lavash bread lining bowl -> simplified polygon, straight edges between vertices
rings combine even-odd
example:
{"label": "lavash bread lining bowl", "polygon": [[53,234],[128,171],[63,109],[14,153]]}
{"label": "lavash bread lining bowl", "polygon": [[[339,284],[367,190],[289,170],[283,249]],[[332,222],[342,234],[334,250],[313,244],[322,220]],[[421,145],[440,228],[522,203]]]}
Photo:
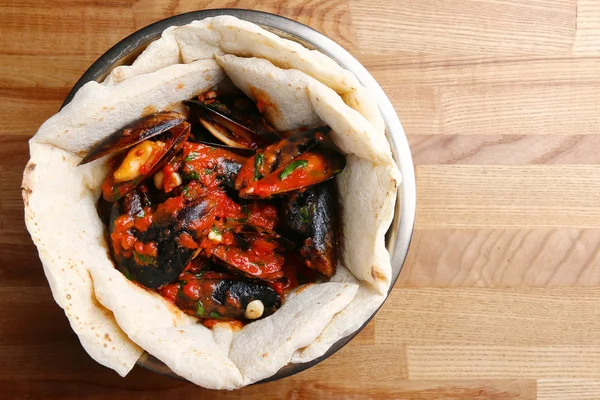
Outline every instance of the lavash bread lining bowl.
{"label": "lavash bread lining bowl", "polygon": [[[386,277],[388,286],[378,287],[381,297],[367,307],[369,312],[347,325],[333,323],[323,330],[333,315],[345,308],[346,304],[354,297],[356,290],[348,289],[342,290],[340,284],[329,284],[330,290],[314,290],[310,288],[288,299],[288,307],[294,307],[294,304],[305,304],[303,300],[294,302],[293,298],[305,296],[309,305],[315,299],[326,299],[329,294],[334,304],[337,297],[347,300],[337,301],[338,305],[325,309],[318,309],[318,315],[311,316],[311,324],[320,319],[316,332],[311,334],[312,339],[304,338],[298,341],[296,336],[303,336],[295,331],[289,331],[295,345],[311,343],[316,346],[300,347],[281,352],[280,349],[286,347],[284,342],[271,349],[275,353],[279,353],[278,360],[261,367],[260,354],[244,353],[246,340],[237,339],[242,335],[235,335],[225,329],[217,329],[212,332],[203,329],[184,315],[174,314],[168,309],[159,310],[156,314],[158,320],[173,318],[162,330],[152,326],[144,327],[144,321],[134,318],[119,317],[121,307],[128,301],[138,304],[155,305],[159,308],[164,306],[155,304],[155,299],[148,299],[148,293],[138,292],[127,295],[128,299],[119,299],[118,293],[131,293],[117,271],[106,268],[97,268],[91,271],[96,296],[104,306],[111,310],[117,318],[118,326],[95,326],[108,331],[104,333],[111,338],[110,346],[122,345],[129,361],[119,368],[116,361],[106,358],[106,354],[95,357],[93,348],[102,345],[99,352],[103,352],[102,347],[106,348],[106,342],[95,343],[92,335],[81,335],[81,329],[87,329],[75,320],[78,312],[74,311],[70,316],[70,308],[77,307],[76,298],[71,302],[69,297],[62,297],[58,292],[72,282],[66,282],[61,275],[56,273],[56,265],[62,264],[81,273],[86,270],[71,264],[94,257],[103,257],[99,248],[96,254],[86,254],[85,248],[80,250],[81,254],[75,252],[69,261],[58,262],[55,256],[61,254],[60,247],[58,252],[44,248],[43,241],[45,234],[38,231],[38,223],[42,225],[52,223],[52,218],[47,215],[35,215],[34,210],[44,209],[43,202],[35,198],[35,194],[49,189],[44,187],[44,181],[40,166],[51,169],[55,173],[64,173],[66,185],[63,192],[64,201],[68,202],[82,187],[91,192],[98,186],[98,179],[106,174],[101,163],[96,163],[87,170],[73,170],[72,165],[79,157],[72,154],[83,152],[89,147],[91,141],[97,141],[99,138],[89,139],[89,128],[84,139],[75,132],[55,132],[63,128],[66,123],[71,123],[70,127],[77,132],[77,126],[72,126],[73,112],[62,113],[71,121],[62,121],[59,115],[55,120],[45,124],[32,144],[32,160],[37,160],[29,164],[26,170],[24,183],[26,207],[28,216],[28,226],[40,251],[40,256],[46,265],[53,265],[54,272],[46,270],[56,300],[65,310],[75,331],[79,334],[83,345],[93,357],[123,374],[132,366],[131,360],[142,351],[134,345],[127,345],[130,338],[146,347],[150,346],[152,353],[167,361],[172,370],[201,385],[213,388],[233,388],[252,383],[261,379],[274,379],[294,373],[313,365],[334,352],[341,347],[355,335],[374,313],[385,297],[387,291],[396,279],[405,257],[411,235],[415,208],[414,174],[410,152],[399,122],[389,101],[370,75],[346,52],[330,40],[302,25],[273,15],[243,10],[210,10],[180,15],[157,23],[137,32],[111,49],[90,68],[71,92],[75,93],[87,80],[102,80],[105,73],[114,70],[105,82],[105,86],[114,86],[108,91],[110,99],[117,98],[113,103],[102,96],[93,95],[86,97],[85,88],[79,96],[85,100],[97,100],[99,105],[110,108],[126,109],[126,105],[119,103],[118,99],[122,95],[119,91],[123,87],[123,98],[131,98],[131,87],[145,87],[145,99],[153,105],[160,104],[161,96],[169,98],[174,97],[164,91],[172,74],[153,73],[151,69],[173,69],[175,74],[183,83],[184,92],[189,89],[190,93],[178,95],[190,97],[200,90],[205,90],[222,79],[222,72],[208,56],[203,61],[203,55],[193,54],[197,49],[191,46],[191,52],[187,50],[188,63],[186,67],[162,60],[157,63],[151,62],[149,70],[145,70],[143,58],[137,64],[140,68],[136,71],[136,66],[113,69],[117,63],[126,63],[132,59],[131,54],[136,54],[158,35],[168,26],[179,25],[217,15],[227,14],[255,22],[262,26],[276,31],[281,36],[299,38],[305,43],[316,43],[318,48],[335,59],[338,63],[352,71],[375,95],[384,119],[378,119],[373,110],[358,104],[361,96],[342,96],[346,102],[363,115],[358,118],[367,117],[382,130],[384,121],[387,128],[387,133],[391,137],[397,162],[402,173],[402,202],[398,201],[395,208],[395,217],[388,232],[387,248],[392,256],[393,273]],[[254,60],[245,58],[256,54],[242,54],[246,49],[235,49],[235,42],[218,44],[219,38],[207,38],[207,43],[216,44],[224,54],[223,47],[237,54],[233,55],[216,54],[217,61],[238,87],[248,90],[252,83],[260,83],[261,71],[268,71],[269,76],[282,74],[283,78],[274,81],[284,81],[292,75],[294,83],[304,84],[313,102],[320,96],[325,99],[328,95],[332,100],[328,103],[335,103],[340,96],[330,96],[333,91],[321,84],[313,84],[314,79],[302,73],[290,72],[287,68],[281,69],[273,65],[270,61],[275,61],[280,67],[283,62],[274,55],[275,60]],[[201,21],[188,32],[180,32],[178,41],[175,35],[163,35],[163,41],[170,45],[179,46],[189,40],[195,41],[204,34],[213,35],[212,28],[202,31],[207,25]],[[208,378],[200,372],[189,372],[189,367],[199,364],[194,358],[195,351],[211,341],[210,349],[205,349],[209,354],[218,355],[208,360],[206,366],[212,368],[217,379]],[[337,105],[333,105],[330,114],[321,107],[317,113],[319,117],[329,123],[335,130],[336,118],[347,119],[353,118],[335,116]],[[225,18],[209,23],[216,26],[222,38],[227,36],[226,30],[239,24],[232,19]],[[153,43],[144,54],[150,54],[153,60],[164,56],[168,58],[168,46],[159,46]],[[143,356],[139,362],[153,369],[169,373],[169,369],[152,357]],[[354,146],[353,152],[366,158],[372,157],[385,159],[385,154],[369,153],[368,146],[364,149]],[[247,331],[258,331],[252,339],[252,333],[247,335],[250,341],[256,341],[265,336],[258,323],[249,324]],[[90,291],[91,279],[82,276],[78,286],[79,294],[85,297],[85,292]],[[97,313],[98,320],[103,321],[103,313],[110,317],[110,311],[101,307],[95,308],[91,305],[85,313]],[[328,329],[335,333],[322,342],[321,346],[316,345],[315,337],[319,338]],[[282,327],[289,325],[289,321],[284,324],[274,325],[272,333],[273,337],[282,336]],[[355,281],[351,275],[344,276],[342,267],[336,279],[341,282]],[[205,83],[199,84],[193,81],[193,74],[203,73],[207,78]],[[75,174],[74,179],[80,182],[79,188],[69,188],[69,174]],[[353,179],[350,172],[346,178],[349,182],[364,179],[363,173],[359,171]],[[291,65],[311,74],[310,56],[308,65]],[[156,97],[151,99],[147,89],[154,84],[156,88]],[[180,343],[173,339],[173,328],[179,328],[178,333],[182,338]],[[250,29],[249,35],[256,33],[253,28],[241,22],[239,29]],[[91,203],[83,214],[75,216],[93,219],[89,214]],[[340,146],[353,147],[352,143],[344,143],[344,137],[339,137]],[[171,360],[168,353],[180,350],[179,356]],[[319,76],[319,70],[311,75],[319,77],[321,82],[327,81],[327,77]],[[247,79],[253,74],[239,73],[247,70],[253,71],[258,77]],[[83,241],[91,239],[85,232],[78,236]],[[252,51],[264,54],[264,50],[258,46]],[[93,201],[93,197],[88,194],[82,201]],[[39,146],[52,146],[51,150],[41,150]],[[117,81],[129,81],[130,85],[120,85]],[[102,226],[94,226],[91,230],[102,231]],[[113,288],[119,284],[125,285],[121,290]],[[331,337],[341,339],[332,345]],[[241,372],[240,377],[234,373],[237,367]],[[292,363],[276,371],[291,359]],[[334,320],[345,321],[339,314]],[[344,90],[329,82],[339,92]],[[127,335],[119,331],[119,325],[126,331]],[[184,49],[181,55],[184,62],[186,57]],[[181,351],[182,346],[188,346],[188,351]],[[348,74],[348,78],[351,83],[354,75]],[[98,126],[106,129],[102,122],[98,122]],[[102,129],[98,129],[98,135],[104,134]],[[231,346],[233,353],[226,354]],[[71,150],[66,152],[56,146]],[[355,253],[356,257],[361,258],[361,253]],[[326,62],[317,56],[315,60]],[[135,113],[134,109],[123,113]],[[71,293],[70,297],[77,297],[76,293]],[[369,279],[368,275],[357,277]],[[72,100],[70,95],[65,104]],[[203,47],[199,53],[207,51]],[[291,46],[292,53],[297,49]],[[165,81],[161,83],[161,74]],[[357,163],[364,162],[357,158]],[[264,352],[262,358],[268,357]],[[285,314],[282,309],[278,313]],[[140,314],[146,310],[140,309]],[[232,367],[230,357],[234,362]],[[130,310],[124,314],[133,312]]]}

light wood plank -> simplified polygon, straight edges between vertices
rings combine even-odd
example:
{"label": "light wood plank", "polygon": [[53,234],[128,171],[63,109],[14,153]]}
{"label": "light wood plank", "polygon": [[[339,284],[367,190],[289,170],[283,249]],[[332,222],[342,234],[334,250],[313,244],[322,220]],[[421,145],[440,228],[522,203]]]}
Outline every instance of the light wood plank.
{"label": "light wood plank", "polygon": [[600,78],[596,72],[600,67],[600,57],[596,56],[575,57],[571,56],[533,56],[529,54],[521,56],[495,56],[487,54],[442,54],[438,52],[428,53],[413,53],[406,51],[390,51],[382,55],[368,53],[359,55],[359,59],[375,77],[379,84],[387,88],[406,85],[433,86],[512,84],[519,85],[528,84],[553,84],[600,83]]}
{"label": "light wood plank", "polygon": [[559,229],[455,229],[415,230],[408,257],[400,275],[397,286],[420,287],[513,287],[536,286],[540,287],[571,286],[600,286],[600,271],[597,267],[600,263],[600,229],[563,228]]}
{"label": "light wood plank", "polygon": [[600,228],[600,167],[595,165],[585,166],[557,166],[551,165],[529,166],[462,166],[417,166],[417,210],[416,227],[421,229],[460,228],[574,227],[585,228]]}
{"label": "light wood plank", "polygon": [[584,380],[572,379],[574,380],[554,379],[541,379],[537,381],[537,400],[597,400],[600,396],[600,381]]}
{"label": "light wood plank", "polygon": [[532,0],[525,2],[517,0],[462,0],[458,1],[410,0],[395,2],[376,0],[368,2],[357,0],[349,0],[359,46],[363,51],[373,53],[392,50],[433,53],[457,53],[516,54],[569,54],[575,34],[576,0]]}
{"label": "light wood plank", "polygon": [[[462,288],[446,289],[397,287],[392,293],[375,319],[375,335],[378,346],[394,346],[399,350],[390,350],[397,354],[404,345],[408,353],[419,347],[423,358],[428,349],[434,349],[438,346],[461,349],[458,354],[480,348],[484,351],[505,348],[514,348],[525,353],[531,348],[541,352],[543,347],[552,352],[552,348],[563,349],[568,352],[580,346],[600,352],[600,288],[521,288],[517,289],[501,288],[488,289],[482,288]],[[409,360],[409,379],[426,379],[425,376],[413,376],[410,371],[411,365]],[[451,367],[456,358],[448,358],[447,365]],[[446,375],[446,378],[470,378]],[[571,355],[565,353],[565,360],[570,360]],[[441,376],[426,378],[445,379]],[[509,378],[498,374],[497,378]],[[481,376],[471,378],[487,378]]]}
{"label": "light wood plank", "polygon": [[600,123],[600,85],[536,85],[532,86],[514,85],[507,86],[501,85],[450,88],[440,92],[440,133],[447,134],[597,134]]}
{"label": "light wood plank", "polygon": [[577,17],[576,19],[577,27],[573,49],[574,54],[600,54],[600,3],[595,0],[577,0]]}
{"label": "light wood plank", "polygon": [[561,347],[556,346],[540,347],[529,346],[525,347],[483,346],[438,346],[424,347],[416,346],[407,348],[409,363],[409,379],[492,379],[496,378],[511,379],[544,378],[589,379],[598,379],[600,375],[600,347],[589,347],[583,346]]}
{"label": "light wood plank", "polygon": [[408,136],[414,163],[418,165],[497,165],[578,164],[600,164],[600,154],[597,150],[600,146],[600,135],[473,135],[412,135]]}

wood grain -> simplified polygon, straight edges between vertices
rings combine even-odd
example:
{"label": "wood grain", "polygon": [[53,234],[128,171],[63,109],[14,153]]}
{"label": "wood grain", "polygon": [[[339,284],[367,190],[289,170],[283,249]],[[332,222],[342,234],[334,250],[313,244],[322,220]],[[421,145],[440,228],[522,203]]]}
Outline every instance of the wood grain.
{"label": "wood grain", "polygon": [[559,229],[416,229],[408,257],[399,279],[399,284],[403,286],[434,287],[524,287],[529,286],[544,287],[567,286],[600,286],[600,269],[596,268],[600,260],[600,229],[563,228]]}
{"label": "wood grain", "polygon": [[592,54],[596,55],[600,54],[600,4],[594,0],[578,0],[578,7],[576,20],[577,28],[573,50],[575,53],[588,54]]}
{"label": "wood grain", "polygon": [[516,0],[487,0],[431,1],[409,0],[398,2],[379,0],[367,2],[356,0],[349,0],[354,22],[360,47],[375,53],[388,50],[397,50],[434,53],[475,53],[484,52],[490,54],[543,54],[568,51],[571,47],[576,30],[576,0],[530,0],[525,2]]}
{"label": "wood grain", "polygon": [[532,165],[557,164],[561,165],[576,164],[585,164],[596,165],[600,163],[600,155],[596,150],[600,145],[600,135],[471,135],[412,135],[408,137],[414,161],[418,165]]}
{"label": "wood grain", "polygon": [[417,166],[418,197],[416,228],[427,228],[554,227],[569,227],[596,228],[600,227],[600,167],[596,165],[568,166],[545,165],[541,166],[499,166],[450,165],[446,166]]}
{"label": "wood grain", "polygon": [[[184,399],[195,398],[218,399],[463,399],[595,399],[600,397],[600,152],[600,3],[596,0],[309,0],[211,0],[198,3],[179,0],[49,0],[0,0],[0,205],[0,397],[10,399]],[[326,361],[291,378],[229,393],[209,391],[136,368],[124,379],[89,359],[50,293],[39,258],[24,225],[20,186],[21,174],[29,155],[27,141],[44,121],[57,111],[70,88],[95,59],[125,36],[157,20],[196,9],[234,7],[273,12],[304,23],[328,35],[350,51],[372,72],[394,105],[407,134],[416,166],[418,190],[418,215],[412,246],[396,287],[374,320],[346,347]]]}
{"label": "wood grain", "polygon": [[537,385],[537,400],[596,400],[600,395],[600,381],[584,380],[547,379],[539,379]]}

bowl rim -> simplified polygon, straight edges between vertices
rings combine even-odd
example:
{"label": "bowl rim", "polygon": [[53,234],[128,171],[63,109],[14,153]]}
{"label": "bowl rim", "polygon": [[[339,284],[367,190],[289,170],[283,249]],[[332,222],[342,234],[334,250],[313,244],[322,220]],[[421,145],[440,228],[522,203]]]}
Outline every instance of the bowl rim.
{"label": "bowl rim", "polygon": [[[280,369],[276,374],[256,383],[261,383],[273,381],[296,374],[321,362],[338,351],[357,335],[371,320],[387,300],[397,280],[406,259],[414,228],[416,212],[416,185],[414,168],[409,144],[403,128],[392,104],[378,83],[362,64],[340,45],[323,34],[301,23],[282,16],[260,11],[234,8],[220,8],[188,12],[160,20],[134,32],[113,46],[95,61],[84,73],[70,91],[61,107],[62,108],[70,102],[77,91],[88,81],[102,81],[114,67],[130,62],[133,56],[137,56],[149,43],[157,39],[167,27],[178,25],[185,25],[193,21],[221,15],[228,15],[257,24],[266,29],[320,51],[331,58],[344,68],[354,73],[361,84],[373,89],[377,98],[378,105],[386,126],[386,135],[391,145],[393,156],[402,175],[392,223],[386,236],[386,241],[393,273],[389,291],[382,305],[354,332],[334,343],[325,354],[309,362],[294,364],[288,364]],[[166,365],[145,352],[137,364],[157,373],[179,379],[183,379],[172,372]]]}

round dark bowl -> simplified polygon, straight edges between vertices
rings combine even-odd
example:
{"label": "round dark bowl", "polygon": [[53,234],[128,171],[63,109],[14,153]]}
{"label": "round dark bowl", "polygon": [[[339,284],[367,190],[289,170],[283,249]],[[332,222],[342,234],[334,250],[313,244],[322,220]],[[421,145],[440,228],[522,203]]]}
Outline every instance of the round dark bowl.
{"label": "round dark bowl", "polygon": [[[121,41],[105,53],[82,75],[65,100],[63,106],[70,102],[74,95],[81,86],[90,81],[101,81],[117,66],[130,64],[147,46],[151,42],[157,39],[166,28],[175,25],[184,25],[196,20],[222,15],[229,15],[252,22],[282,37],[296,41],[311,49],[316,49],[329,56],[343,67],[353,72],[362,84],[375,89],[379,107],[386,125],[386,134],[391,145],[392,152],[403,177],[399,191],[393,221],[386,235],[386,245],[391,257],[393,272],[391,291],[399,275],[407,254],[413,230],[416,208],[416,191],[414,171],[410,149],[404,131],[391,103],[376,81],[354,57],[339,45],[319,32],[295,21],[276,15],[257,11],[238,9],[211,9],[180,14],[157,22],[137,31]],[[322,356],[310,362],[299,364],[289,364],[283,367],[274,375],[260,382],[274,381],[300,372],[324,360],[339,350],[361,331],[376,313],[376,311],[361,327],[348,336],[339,340]],[[159,360],[145,352],[137,363],[155,372],[181,379]]]}

